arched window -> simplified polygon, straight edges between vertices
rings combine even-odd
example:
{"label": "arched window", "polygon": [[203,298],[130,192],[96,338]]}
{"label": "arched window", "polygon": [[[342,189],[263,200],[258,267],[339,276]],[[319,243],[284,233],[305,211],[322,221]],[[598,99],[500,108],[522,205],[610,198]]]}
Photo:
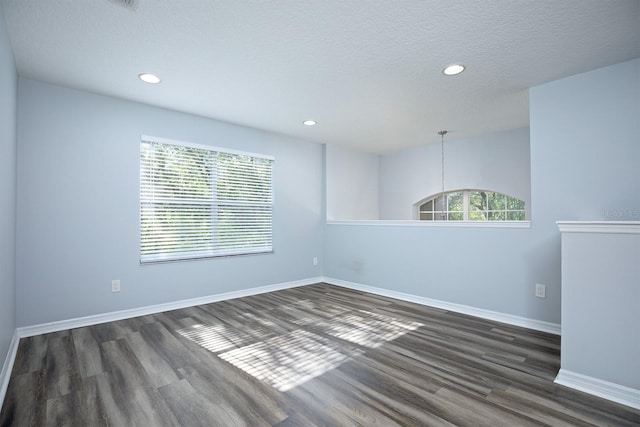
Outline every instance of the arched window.
{"label": "arched window", "polygon": [[492,191],[480,190],[458,190],[438,194],[417,203],[419,220],[434,221],[525,221],[525,202],[512,196]]}

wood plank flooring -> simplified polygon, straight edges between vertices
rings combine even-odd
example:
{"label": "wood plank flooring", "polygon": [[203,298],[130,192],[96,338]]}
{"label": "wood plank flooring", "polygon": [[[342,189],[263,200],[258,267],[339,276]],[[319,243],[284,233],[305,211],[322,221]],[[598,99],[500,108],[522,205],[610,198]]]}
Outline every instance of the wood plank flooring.
{"label": "wood plank flooring", "polygon": [[0,416],[0,426],[11,426],[423,426],[640,426],[639,411],[554,384],[553,380],[559,368],[560,340],[557,336],[324,284],[318,284],[22,339]]}

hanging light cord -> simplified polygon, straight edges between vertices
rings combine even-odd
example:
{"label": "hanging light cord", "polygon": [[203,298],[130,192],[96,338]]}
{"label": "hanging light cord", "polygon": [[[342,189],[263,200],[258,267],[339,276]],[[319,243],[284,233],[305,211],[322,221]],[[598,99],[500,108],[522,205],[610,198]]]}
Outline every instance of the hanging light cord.
{"label": "hanging light cord", "polygon": [[442,189],[441,193],[444,193],[445,189],[445,170],[444,149],[444,136],[449,132],[446,130],[442,130],[437,132],[441,137],[441,175],[442,173],[441,179]]}

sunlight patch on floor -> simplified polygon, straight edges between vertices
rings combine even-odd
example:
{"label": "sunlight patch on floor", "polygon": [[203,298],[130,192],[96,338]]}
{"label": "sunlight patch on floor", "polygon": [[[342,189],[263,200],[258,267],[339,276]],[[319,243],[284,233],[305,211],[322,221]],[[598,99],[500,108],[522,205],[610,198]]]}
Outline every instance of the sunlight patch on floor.
{"label": "sunlight patch on floor", "polygon": [[329,319],[352,310],[351,308],[338,304],[326,302],[319,303],[307,300],[301,300],[287,306],[279,308],[279,312],[287,318],[289,322],[302,326],[309,325],[325,320]]}
{"label": "sunlight patch on floor", "polygon": [[321,322],[317,325],[325,332],[338,338],[371,348],[376,348],[389,341],[399,338],[399,337],[424,325],[422,323],[410,321],[405,321],[392,317],[361,310],[344,314],[336,317],[327,322]]}
{"label": "sunlight patch on floor", "polygon": [[[224,325],[209,326],[198,324],[177,331],[183,336],[214,353],[222,352],[219,357],[258,379],[281,391],[287,391],[311,379],[319,376],[362,354],[365,350],[354,347],[346,350],[342,343],[332,340],[328,335],[367,348],[376,348],[424,325],[423,324],[363,310],[352,310],[345,313],[339,306],[302,317],[306,329],[299,329],[273,337],[261,337],[259,331],[268,320],[259,316],[246,316],[249,321],[258,327],[251,336]],[[301,303],[300,308],[319,310],[318,306],[308,307]],[[293,306],[289,310],[305,313],[305,311]]]}
{"label": "sunlight patch on floor", "polygon": [[181,335],[212,352],[216,353],[234,347],[245,345],[255,339],[248,335],[232,329],[223,325],[208,326],[208,325],[197,324],[176,331]]}
{"label": "sunlight patch on floor", "polygon": [[291,389],[334,368],[351,359],[351,357],[338,351],[336,346],[329,340],[304,330],[298,330],[276,337],[241,348],[235,349],[219,355],[219,357],[264,382],[283,392]]}

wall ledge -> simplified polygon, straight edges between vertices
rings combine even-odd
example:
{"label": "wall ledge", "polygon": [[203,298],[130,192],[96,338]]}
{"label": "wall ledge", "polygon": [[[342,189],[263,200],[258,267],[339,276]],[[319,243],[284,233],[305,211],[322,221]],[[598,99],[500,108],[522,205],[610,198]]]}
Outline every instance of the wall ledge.
{"label": "wall ledge", "polygon": [[440,221],[401,220],[400,220],[327,220],[327,225],[369,226],[388,226],[441,228],[439,227],[452,228],[515,228],[526,229],[531,227],[531,221]]}
{"label": "wall ledge", "polygon": [[558,374],[554,381],[555,383],[594,395],[608,400],[638,409],[640,409],[640,390],[635,389],[581,374],[564,369],[560,369]]}
{"label": "wall ledge", "polygon": [[557,221],[556,223],[558,226],[561,233],[594,233],[617,234],[640,234],[640,221]]}

